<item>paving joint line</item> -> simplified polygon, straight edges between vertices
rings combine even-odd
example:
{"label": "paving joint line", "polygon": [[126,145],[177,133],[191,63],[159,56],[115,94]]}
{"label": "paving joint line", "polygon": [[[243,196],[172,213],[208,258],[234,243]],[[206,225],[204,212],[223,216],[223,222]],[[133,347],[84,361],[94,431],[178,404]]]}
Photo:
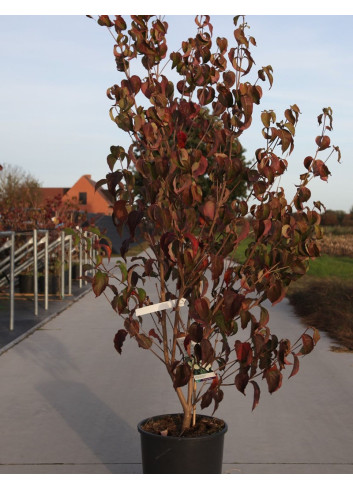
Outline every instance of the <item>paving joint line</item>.
{"label": "paving joint line", "polygon": [[[0,463],[0,467],[3,466],[35,466],[66,465],[74,466],[79,465],[141,465],[141,462],[52,462],[14,463]],[[353,462],[223,462],[222,466],[223,465],[353,465]]]}

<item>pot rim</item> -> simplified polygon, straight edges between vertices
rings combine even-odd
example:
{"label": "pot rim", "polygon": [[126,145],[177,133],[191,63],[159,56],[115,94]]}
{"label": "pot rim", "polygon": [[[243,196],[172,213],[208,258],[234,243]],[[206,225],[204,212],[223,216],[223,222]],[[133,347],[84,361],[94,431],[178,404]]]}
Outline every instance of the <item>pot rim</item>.
{"label": "pot rim", "polygon": [[194,437],[172,436],[167,436],[163,437],[162,435],[154,433],[150,433],[142,429],[142,425],[148,421],[152,419],[157,419],[166,416],[173,416],[182,415],[182,413],[171,413],[173,414],[166,413],[166,414],[151,416],[144,419],[138,423],[137,427],[138,431],[141,435],[158,438],[159,439],[164,439],[169,441],[173,440],[178,441],[182,440],[186,441],[205,440],[209,440],[216,437],[223,436],[228,430],[228,425],[223,419],[217,418],[213,416],[201,414],[197,414],[197,416],[206,418],[217,419],[223,421],[224,427],[220,431],[213,433],[209,435],[203,435]]}

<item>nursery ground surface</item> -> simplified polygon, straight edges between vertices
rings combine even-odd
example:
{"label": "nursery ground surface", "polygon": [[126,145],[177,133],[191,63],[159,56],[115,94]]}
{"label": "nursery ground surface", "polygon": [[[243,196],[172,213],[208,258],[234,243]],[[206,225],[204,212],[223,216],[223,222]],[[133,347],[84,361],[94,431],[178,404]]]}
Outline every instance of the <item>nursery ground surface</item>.
{"label": "nursery ground surface", "polygon": [[166,415],[156,419],[150,418],[141,428],[149,433],[151,433],[165,436],[178,437],[182,436],[192,438],[212,434],[221,431],[224,427],[224,422],[216,418],[209,417],[197,416],[195,426],[189,427],[191,428],[182,432],[182,423],[183,419],[181,414],[177,414],[175,415]]}
{"label": "nursery ground surface", "polygon": [[[132,338],[126,340],[121,356],[115,351],[113,340],[117,330],[122,327],[121,320],[105,300],[94,296],[92,291],[0,356],[0,431],[1,435],[0,474],[138,474],[142,472],[140,442],[136,425],[142,420],[163,413],[176,413],[180,409],[177,397],[163,365],[152,355],[138,347]],[[244,396],[234,387],[228,387],[216,413],[216,417],[226,421],[228,428],[224,441],[223,472],[229,474],[353,474],[352,450],[353,440],[352,424],[353,356],[349,353],[337,353],[330,350],[333,341],[324,332],[313,353],[300,360],[299,374],[288,380],[292,367],[288,366],[283,372],[283,384],[277,393],[270,394],[262,381],[260,405],[252,412],[252,389]],[[273,308],[268,304],[271,314],[271,330],[278,336],[295,341],[305,329],[286,299]],[[199,414],[212,415],[212,407]],[[151,286],[148,292],[153,298],[154,290]]]}

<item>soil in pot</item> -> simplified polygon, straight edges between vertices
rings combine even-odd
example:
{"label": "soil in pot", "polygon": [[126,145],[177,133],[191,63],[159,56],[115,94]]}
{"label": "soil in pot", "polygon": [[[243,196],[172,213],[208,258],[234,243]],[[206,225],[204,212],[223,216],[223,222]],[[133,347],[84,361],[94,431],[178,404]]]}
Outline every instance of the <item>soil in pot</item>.
{"label": "soil in pot", "polygon": [[213,434],[222,430],[225,426],[225,421],[215,418],[198,415],[196,419],[196,424],[182,433],[182,422],[183,418],[181,414],[177,414],[175,415],[166,415],[162,417],[152,418],[142,425],[141,426],[142,429],[147,432],[159,435],[177,437],[196,437]]}

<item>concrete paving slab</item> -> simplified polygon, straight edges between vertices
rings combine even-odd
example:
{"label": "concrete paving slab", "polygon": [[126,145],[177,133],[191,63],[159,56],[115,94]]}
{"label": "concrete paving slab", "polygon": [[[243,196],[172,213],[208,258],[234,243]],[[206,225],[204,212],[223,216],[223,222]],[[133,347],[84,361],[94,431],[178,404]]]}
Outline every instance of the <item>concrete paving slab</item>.
{"label": "concrete paving slab", "polygon": [[[141,473],[140,443],[136,426],[141,419],[157,414],[179,412],[179,405],[174,390],[168,383],[163,365],[151,354],[138,348],[134,340],[127,338],[121,357],[113,348],[113,337],[122,326],[122,320],[109,306],[103,297],[97,298],[90,292],[68,309],[0,356],[0,473]],[[215,414],[228,422],[228,428],[225,443],[223,472],[228,474],[333,473],[353,474],[353,355],[331,351],[332,340],[323,334],[315,352],[301,361],[299,374],[284,383],[279,391],[270,396],[264,383],[259,406],[251,413],[252,391],[243,396],[233,387],[226,388],[225,399]],[[282,337],[297,339],[305,330],[285,299],[280,305],[270,308],[272,329]],[[205,410],[205,414],[212,414],[212,408]],[[284,372],[286,378],[290,373],[290,368]]]}

